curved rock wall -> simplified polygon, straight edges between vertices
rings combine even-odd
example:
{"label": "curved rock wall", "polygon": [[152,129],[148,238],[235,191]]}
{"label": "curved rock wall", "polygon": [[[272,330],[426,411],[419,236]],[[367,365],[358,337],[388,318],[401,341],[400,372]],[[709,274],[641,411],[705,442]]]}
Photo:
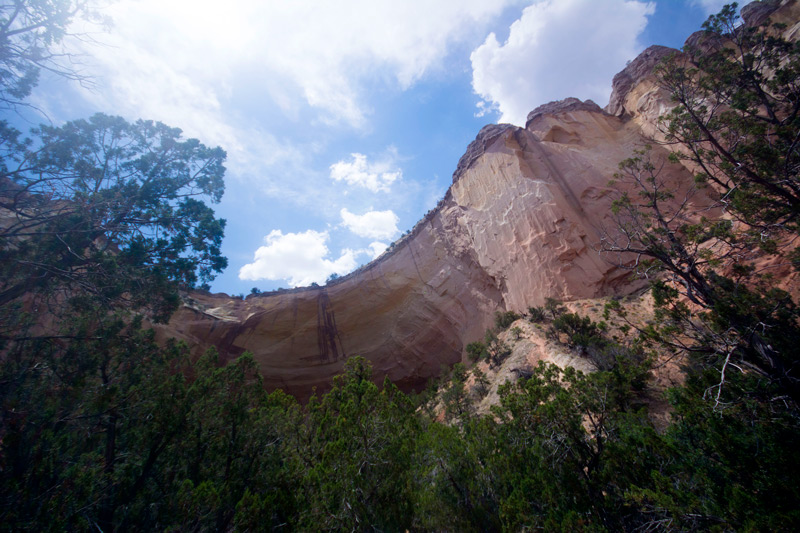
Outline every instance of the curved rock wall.
{"label": "curved rock wall", "polygon": [[[198,292],[187,295],[184,305],[169,324],[160,328],[161,335],[185,339],[199,352],[216,345],[224,360],[252,351],[270,388],[280,387],[304,400],[316,387],[323,391],[333,376],[341,372],[346,357],[360,354],[373,362],[376,380],[387,376],[405,390],[419,389],[444,366],[462,360],[465,344],[481,338],[497,310],[525,311],[528,306],[541,305],[547,297],[569,300],[622,294],[638,288],[623,271],[595,251],[604,231],[614,226],[609,214],[614,191],[607,186],[621,162],[657,134],[657,119],[671,104],[652,76],[652,67],[672,50],[652,46],[615,78],[612,97],[605,111],[594,103],[573,98],[539,107],[530,114],[525,129],[507,124],[484,127],[457,165],[452,186],[437,207],[420,221],[410,234],[376,260],[324,287],[296,289],[248,297],[244,300]],[[682,166],[667,164],[662,173],[674,188],[692,183],[691,173]],[[777,20],[799,20],[797,2],[770,2]],[[657,146],[652,155],[665,160],[667,153]],[[785,30],[787,34],[800,31],[795,23]]]}
{"label": "curved rock wall", "polygon": [[[595,251],[603,227],[611,223],[608,217],[612,195],[606,185],[620,162],[645,141],[635,123],[606,113],[593,103],[570,100],[549,105],[533,115],[526,129],[510,126],[496,127],[476,140],[442,203],[389,252],[358,271],[324,287],[297,289],[239,299],[194,292],[162,333],[185,339],[199,351],[214,345],[226,359],[250,350],[260,365],[268,388],[280,387],[305,399],[315,386],[321,389],[341,370],[346,356],[363,355],[372,361],[377,379],[387,376],[406,390],[421,387],[442,368],[461,360],[465,344],[481,337],[495,310],[525,311],[529,305],[541,305],[548,296],[561,299],[588,298],[623,293],[635,288],[627,280],[627,272],[614,267]],[[682,168],[675,167],[676,179],[690,180]]]}

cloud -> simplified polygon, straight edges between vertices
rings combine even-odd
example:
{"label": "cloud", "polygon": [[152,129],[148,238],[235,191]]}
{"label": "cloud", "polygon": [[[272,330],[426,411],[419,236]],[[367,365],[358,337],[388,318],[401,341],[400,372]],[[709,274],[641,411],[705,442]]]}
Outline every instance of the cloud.
{"label": "cloud", "polygon": [[360,252],[347,249],[343,250],[339,258],[334,261],[328,258],[330,252],[327,246],[329,238],[328,232],[318,232],[310,229],[302,233],[288,233],[284,235],[280,230],[274,230],[265,237],[265,245],[258,248],[255,252],[253,262],[245,265],[239,270],[239,280],[288,280],[289,285],[293,287],[309,285],[313,282],[321,284],[333,273],[346,274],[359,266],[356,257]]}
{"label": "cloud", "polygon": [[351,153],[352,161],[340,161],[330,166],[330,176],[335,181],[344,181],[350,185],[355,185],[366,188],[374,192],[389,192],[392,184],[402,178],[402,170],[394,169],[391,161],[385,161],[374,163],[368,163],[366,156],[359,153]]}
{"label": "cloud", "polygon": [[323,284],[331,274],[345,275],[363,263],[356,258],[365,257],[372,261],[382,254],[389,246],[385,243],[376,241],[369,244],[366,248],[357,250],[344,249],[337,260],[329,259],[330,251],[328,247],[329,235],[327,231],[321,232],[310,230],[300,233],[290,233],[284,234],[279,230],[274,230],[264,238],[265,244],[255,251],[253,262],[245,265],[239,271],[239,280],[287,280],[290,287],[307,286],[313,283]]}
{"label": "cloud", "polygon": [[[363,127],[370,107],[364,102],[367,84],[376,82],[406,90],[427,73],[439,67],[454,43],[473,37],[509,5],[520,0],[439,0],[433,3],[426,0],[350,0],[344,2],[240,0],[228,7],[215,0],[118,0],[103,10],[115,22],[110,34],[94,37],[105,44],[104,51],[92,44],[87,47],[108,87],[114,91],[109,103],[116,108],[136,107],[155,108],[168,115],[181,115],[174,123],[191,124],[193,110],[201,110],[200,120],[208,113],[214,115],[242,90],[240,83],[259,84],[261,99],[291,114],[308,105],[321,112],[325,120]],[[97,97],[87,91],[84,95],[91,100]],[[162,119],[156,112],[147,115]]]}
{"label": "cloud", "polygon": [[724,5],[731,3],[731,0],[691,0],[691,4],[701,7],[706,14],[706,15],[710,15],[718,13]]}
{"label": "cloud", "polygon": [[[243,100],[234,98],[236,86],[245,80],[240,77],[245,65],[232,60],[234,49],[247,46],[253,33],[246,19],[247,10],[213,8],[213,4],[205,0],[173,0],[166,2],[155,0],[119,0],[103,8],[103,13],[114,21],[109,33],[98,33],[97,28],[78,20],[72,32],[90,35],[76,45],[85,56],[85,70],[96,80],[92,87],[73,87],[91,109],[121,115],[131,120],[141,118],[157,120],[181,128],[186,136],[198,138],[207,145],[221,145],[228,153],[228,169],[241,176],[248,173],[257,174],[253,169],[298,159],[299,150],[278,139],[255,120],[241,119],[252,115],[235,108]],[[42,108],[51,108],[47,101],[56,97],[48,87],[44,87],[36,96]],[[52,113],[57,119],[72,118]]]}
{"label": "cloud", "polygon": [[399,219],[395,213],[391,210],[381,211],[369,211],[361,215],[356,215],[343,208],[340,213],[344,226],[357,235],[363,237],[379,239],[390,239],[399,232],[397,225]]}
{"label": "cloud", "polygon": [[480,113],[495,106],[501,113],[500,121],[524,125],[528,112],[541,104],[571,96],[593,100],[604,106],[610,94],[612,77],[643,48],[636,39],[647,25],[647,17],[655,12],[655,4],[629,0],[546,0],[526,7],[520,18],[511,25],[508,39],[501,45],[494,33],[489,34],[484,43],[472,52],[473,89],[484,100],[478,107]]}
{"label": "cloud", "polygon": [[378,257],[388,248],[388,244],[381,242],[371,242],[367,250],[363,252],[370,254],[372,261]]}

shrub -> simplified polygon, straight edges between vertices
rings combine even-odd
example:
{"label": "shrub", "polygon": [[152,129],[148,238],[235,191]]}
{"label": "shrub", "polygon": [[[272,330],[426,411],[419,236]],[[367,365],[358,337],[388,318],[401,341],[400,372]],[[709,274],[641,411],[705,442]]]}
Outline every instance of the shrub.
{"label": "shrub", "polygon": [[515,321],[521,317],[513,311],[508,311],[504,312],[498,311],[495,314],[495,325],[498,330],[503,330],[507,328]]}
{"label": "shrub", "polygon": [[544,307],[529,307],[528,309],[529,321],[533,323],[537,323],[542,322],[546,319],[546,313]]}
{"label": "shrub", "polygon": [[501,341],[491,329],[487,329],[484,340],[486,345],[485,359],[490,365],[493,368],[500,365],[511,353],[511,349],[505,342]]}
{"label": "shrub", "polygon": [[561,302],[555,299],[551,298],[546,298],[545,300],[544,309],[551,314],[552,319],[554,320],[567,311],[567,309],[561,305]]}
{"label": "shrub", "polygon": [[601,347],[607,342],[603,337],[600,329],[597,323],[593,322],[589,317],[582,317],[576,313],[564,313],[556,318],[553,322],[553,330],[557,333],[563,333],[567,335],[569,344],[575,346],[585,349],[591,346],[596,346]]}
{"label": "shrub", "polygon": [[480,399],[484,397],[489,393],[489,387],[490,383],[485,373],[479,368],[475,367],[472,371],[475,381],[474,390]]}
{"label": "shrub", "polygon": [[469,358],[474,362],[480,359],[486,358],[486,352],[487,348],[485,344],[479,341],[474,342],[470,343],[466,346],[466,350]]}

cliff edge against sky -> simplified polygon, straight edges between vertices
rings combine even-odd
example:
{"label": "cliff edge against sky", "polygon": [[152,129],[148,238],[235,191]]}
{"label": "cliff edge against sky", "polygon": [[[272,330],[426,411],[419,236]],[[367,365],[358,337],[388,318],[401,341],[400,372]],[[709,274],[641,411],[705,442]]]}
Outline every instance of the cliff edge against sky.
{"label": "cliff edge against sky", "polygon": [[[604,110],[593,102],[571,98],[541,106],[529,114],[525,129],[506,124],[485,126],[458,163],[451,186],[442,201],[411,232],[377,260],[328,285],[250,296],[245,300],[200,292],[192,293],[162,333],[184,339],[199,351],[215,345],[226,360],[249,350],[260,366],[267,388],[279,387],[304,399],[316,387],[322,388],[343,369],[345,358],[358,354],[371,360],[376,378],[387,376],[405,390],[421,387],[443,367],[461,360],[465,345],[480,338],[497,310],[524,311],[549,297],[566,300],[627,294],[642,285],[631,281],[626,270],[615,267],[615,258],[601,256],[597,250],[602,233],[614,226],[609,214],[614,191],[607,186],[622,161],[659,134],[656,120],[671,104],[651,73],[654,66],[673,50],[651,46],[615,77],[611,99]],[[693,182],[691,172],[678,164],[667,164],[662,175],[678,189]],[[768,14],[776,21],[800,21],[797,4],[772,3]],[[666,159],[667,150],[655,146],[654,157]],[[745,12],[745,17],[766,17],[764,10]],[[797,32],[796,23],[785,32]]]}

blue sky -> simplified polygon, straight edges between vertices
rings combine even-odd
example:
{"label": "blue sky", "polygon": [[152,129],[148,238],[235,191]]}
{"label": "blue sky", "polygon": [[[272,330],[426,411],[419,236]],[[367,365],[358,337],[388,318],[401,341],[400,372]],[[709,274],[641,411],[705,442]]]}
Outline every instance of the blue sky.
{"label": "blue sky", "polygon": [[228,222],[223,249],[230,267],[211,284],[214,291],[235,294],[322,282],[334,272],[341,275],[372,259],[418,220],[444,195],[459,157],[483,125],[497,121],[524,125],[526,113],[541,103],[573,96],[606,105],[613,75],[651,43],[677,47],[725,2],[710,0],[526,0],[338,0],[241,0],[225,2],[200,0],[118,0],[103,10],[114,22],[109,30],[76,25],[75,33],[91,32],[92,39],[65,43],[84,53],[84,70],[96,80],[92,89],[45,79],[32,98],[55,124],[100,112],[162,121],[209,145],[221,145],[228,153],[225,198],[215,209]]}

